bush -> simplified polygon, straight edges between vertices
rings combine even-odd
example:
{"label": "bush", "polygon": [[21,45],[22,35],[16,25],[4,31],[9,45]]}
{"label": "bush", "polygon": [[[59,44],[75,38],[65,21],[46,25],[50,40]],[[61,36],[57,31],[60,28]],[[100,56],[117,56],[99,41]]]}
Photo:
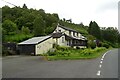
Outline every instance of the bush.
{"label": "bush", "polygon": [[72,49],[74,48],[62,46],[57,46],[56,49],[59,50],[66,51],[67,49],[67,51]]}
{"label": "bush", "polygon": [[109,48],[109,44],[105,43],[103,43],[102,46],[107,48],[108,49]]}
{"label": "bush", "polygon": [[48,56],[52,56],[56,55],[56,52],[51,52],[49,51],[47,52]]}
{"label": "bush", "polygon": [[56,52],[57,56],[70,56],[71,52],[70,51],[66,51],[58,50]]}
{"label": "bush", "polygon": [[99,48],[95,48],[95,51],[98,52],[99,52],[106,49],[105,47],[101,47]]}
{"label": "bush", "polygon": [[53,44],[53,48],[56,48],[60,46],[56,44]]}
{"label": "bush", "polygon": [[92,48],[92,49],[96,48],[96,43],[92,41],[89,41],[88,43],[88,47]]}
{"label": "bush", "polygon": [[84,55],[90,55],[101,51],[107,49],[103,47],[100,48],[90,49],[85,49],[81,51],[81,54]]}
{"label": "bush", "polygon": [[100,43],[96,46],[98,47],[102,47],[102,42],[98,42]]}
{"label": "bush", "polygon": [[84,49],[86,50],[82,50],[81,53],[83,55],[92,55],[90,54],[94,53],[92,49]]}

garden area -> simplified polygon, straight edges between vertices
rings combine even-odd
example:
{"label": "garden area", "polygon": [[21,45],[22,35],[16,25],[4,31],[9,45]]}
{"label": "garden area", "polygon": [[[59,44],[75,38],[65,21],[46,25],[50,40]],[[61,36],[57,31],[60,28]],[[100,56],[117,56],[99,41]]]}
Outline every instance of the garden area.
{"label": "garden area", "polygon": [[100,56],[110,49],[111,48],[101,47],[97,47],[93,49],[92,48],[80,49],[75,49],[71,47],[64,47],[58,46],[53,49],[55,50],[52,50],[48,51],[48,52],[46,56],[48,60],[69,60],[84,59],[89,59],[96,58]]}

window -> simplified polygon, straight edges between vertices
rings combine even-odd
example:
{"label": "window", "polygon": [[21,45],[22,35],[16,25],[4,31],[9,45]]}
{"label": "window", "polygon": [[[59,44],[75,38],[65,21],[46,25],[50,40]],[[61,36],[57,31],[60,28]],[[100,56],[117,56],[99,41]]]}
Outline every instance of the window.
{"label": "window", "polygon": [[77,32],[77,38],[79,36]]}
{"label": "window", "polygon": [[61,32],[61,30],[58,31]]}
{"label": "window", "polygon": [[75,36],[75,32],[73,32],[73,36]]}
{"label": "window", "polygon": [[71,31],[69,31],[69,35],[71,36]]}
{"label": "window", "polygon": [[65,39],[64,41],[64,37],[62,37],[62,43],[64,43]]}

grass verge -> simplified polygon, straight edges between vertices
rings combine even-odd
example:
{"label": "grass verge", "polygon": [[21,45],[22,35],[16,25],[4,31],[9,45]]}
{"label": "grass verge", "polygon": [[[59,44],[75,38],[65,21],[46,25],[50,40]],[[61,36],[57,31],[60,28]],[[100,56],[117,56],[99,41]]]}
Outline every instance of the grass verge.
{"label": "grass verge", "polygon": [[[97,58],[102,55],[106,52],[112,48],[107,49],[105,48],[94,48],[96,49],[91,49],[77,50],[69,50],[70,54],[69,56],[67,55],[61,55],[47,56],[48,61],[49,60],[72,60],[85,59],[90,59]],[[63,53],[67,51],[62,51]],[[57,51],[56,54],[58,54]],[[60,52],[60,51],[59,50],[59,52]]]}

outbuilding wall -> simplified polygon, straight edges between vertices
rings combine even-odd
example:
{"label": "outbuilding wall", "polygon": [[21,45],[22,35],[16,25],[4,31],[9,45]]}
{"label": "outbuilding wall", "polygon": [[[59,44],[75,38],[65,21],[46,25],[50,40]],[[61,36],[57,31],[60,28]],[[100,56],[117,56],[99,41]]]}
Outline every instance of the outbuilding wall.
{"label": "outbuilding wall", "polygon": [[49,51],[49,50],[53,48],[53,39],[51,38],[48,39],[38,44],[36,44],[35,49],[36,55],[45,53]]}

